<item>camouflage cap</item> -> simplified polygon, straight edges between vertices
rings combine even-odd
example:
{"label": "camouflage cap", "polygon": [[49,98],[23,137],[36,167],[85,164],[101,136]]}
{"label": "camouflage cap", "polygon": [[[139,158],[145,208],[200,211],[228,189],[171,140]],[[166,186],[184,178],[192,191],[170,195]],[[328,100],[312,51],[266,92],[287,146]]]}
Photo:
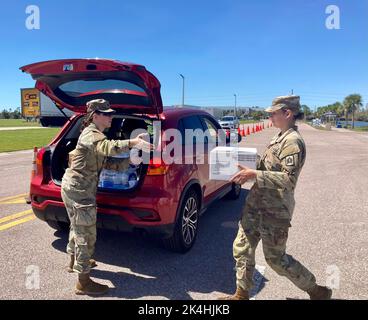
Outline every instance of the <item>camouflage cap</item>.
{"label": "camouflage cap", "polygon": [[284,96],[276,97],[272,102],[272,106],[271,106],[265,110],[265,111],[270,113],[284,108],[285,109],[290,109],[296,111],[300,111],[301,106],[300,105],[300,96],[290,95],[288,96]]}
{"label": "camouflage cap", "polygon": [[110,107],[110,103],[107,101],[103,99],[97,99],[89,101],[86,103],[87,109],[87,113],[90,114],[94,113],[96,111],[102,113],[115,113],[115,110],[111,109]]}

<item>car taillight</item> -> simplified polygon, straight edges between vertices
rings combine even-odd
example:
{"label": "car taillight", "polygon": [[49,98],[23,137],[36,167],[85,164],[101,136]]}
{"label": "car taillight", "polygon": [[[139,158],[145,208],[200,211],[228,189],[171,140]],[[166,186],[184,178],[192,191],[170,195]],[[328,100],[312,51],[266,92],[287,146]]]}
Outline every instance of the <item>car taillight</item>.
{"label": "car taillight", "polygon": [[149,167],[148,165],[147,175],[152,175],[150,176],[157,175],[164,175],[167,173],[168,169],[168,165],[165,164],[162,159],[157,159],[155,160],[151,159],[150,162]]}
{"label": "car taillight", "polygon": [[32,178],[36,176],[42,176],[43,174],[43,158],[46,151],[46,149],[45,148],[41,148],[39,151],[37,147],[34,147],[34,155],[32,173]]}

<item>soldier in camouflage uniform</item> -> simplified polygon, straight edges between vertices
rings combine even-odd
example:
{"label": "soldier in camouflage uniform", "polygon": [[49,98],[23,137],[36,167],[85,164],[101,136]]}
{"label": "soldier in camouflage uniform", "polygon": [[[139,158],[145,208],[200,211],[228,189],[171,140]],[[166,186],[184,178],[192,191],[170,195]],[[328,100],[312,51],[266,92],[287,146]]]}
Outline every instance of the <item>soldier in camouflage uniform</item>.
{"label": "soldier in camouflage uniform", "polygon": [[311,299],[329,299],[333,292],[328,288],[317,285],[315,277],[308,269],[286,252],[286,242],[295,204],[294,193],[298,177],[304,164],[306,156],[306,146],[295,124],[296,120],[303,118],[303,114],[300,110],[300,98],[296,96],[285,96],[274,99],[272,106],[266,110],[271,116],[274,126],[282,130],[274,137],[257,163],[257,171],[239,165],[242,170],[232,178],[233,182],[242,184],[249,180],[255,179],[255,183],[249,192],[239,225],[238,233],[233,245],[233,255],[236,262],[236,269],[237,289],[234,295],[221,298],[225,299],[244,300],[249,299],[249,292],[253,285],[253,275],[255,267],[255,254],[258,243],[262,239],[263,251],[267,262],[272,269],[279,274],[286,277],[302,290],[308,293]]}
{"label": "soldier in camouflage uniform", "polygon": [[108,140],[103,131],[111,126],[112,117],[115,112],[110,106],[108,102],[102,99],[98,99],[87,102],[87,114],[84,123],[84,128],[78,140],[76,148],[69,155],[69,165],[62,179],[61,194],[71,223],[67,253],[71,256],[69,268],[70,272],[74,271],[78,273],[78,281],[75,289],[76,294],[87,294],[94,295],[106,293],[109,287],[96,283],[89,278],[90,268],[96,265],[94,260],[90,259],[93,255],[96,241],[96,220],[97,216],[96,203],[96,195],[99,175],[106,157],[116,155],[122,152],[127,151],[132,147],[147,151],[151,149],[152,145],[144,140],[144,133],[134,139],[122,140]]}

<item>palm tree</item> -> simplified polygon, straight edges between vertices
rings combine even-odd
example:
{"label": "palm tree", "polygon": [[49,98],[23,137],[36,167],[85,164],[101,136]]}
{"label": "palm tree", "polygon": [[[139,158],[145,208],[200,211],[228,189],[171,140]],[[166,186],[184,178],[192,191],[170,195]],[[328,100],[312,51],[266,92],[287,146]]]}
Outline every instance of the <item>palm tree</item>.
{"label": "palm tree", "polygon": [[345,110],[345,112],[346,116],[348,112],[351,112],[352,114],[352,127],[354,130],[354,124],[355,118],[354,120],[355,112],[358,111],[363,106],[362,101],[362,96],[359,94],[351,94],[345,98],[343,103]]}
{"label": "palm tree", "polygon": [[344,105],[339,102],[337,102],[336,105],[337,105],[336,112],[337,113],[339,117],[343,116],[345,111]]}

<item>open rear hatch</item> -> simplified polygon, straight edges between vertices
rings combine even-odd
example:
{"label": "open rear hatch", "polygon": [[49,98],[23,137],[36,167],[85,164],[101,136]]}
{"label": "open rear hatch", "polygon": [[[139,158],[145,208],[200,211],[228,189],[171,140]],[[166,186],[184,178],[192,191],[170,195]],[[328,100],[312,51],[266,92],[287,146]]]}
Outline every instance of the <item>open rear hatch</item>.
{"label": "open rear hatch", "polygon": [[160,84],[157,78],[147,70],[144,66],[130,63],[104,59],[69,59],[67,60],[55,60],[36,63],[24,66],[20,68],[23,72],[29,73],[36,82],[36,88],[55,102],[58,107],[70,109],[75,112],[82,113],[86,113],[86,102],[94,99],[101,98],[109,101],[112,108],[123,113],[139,113],[155,115],[159,116],[163,112],[163,107],[160,92]]}
{"label": "open rear hatch", "polygon": [[[103,98],[109,101],[112,108],[116,110],[117,114],[114,118],[112,127],[108,131],[106,136],[110,139],[127,139],[134,129],[146,129],[152,118],[160,118],[163,109],[160,91],[160,83],[156,77],[140,65],[105,59],[70,59],[40,62],[24,66],[20,68],[23,72],[29,73],[36,82],[35,87],[55,102],[59,108],[66,108],[81,114],[86,113],[86,101]],[[147,170],[148,165],[131,165],[123,159],[127,155],[122,155],[120,159],[110,159],[105,177],[101,177],[99,190],[132,190],[139,186]],[[70,126],[66,133],[58,142],[50,154],[51,176],[54,182],[59,186],[68,164],[68,154],[75,148],[79,136],[82,118],[78,117]],[[122,169],[117,170],[118,162],[126,162]]]}

